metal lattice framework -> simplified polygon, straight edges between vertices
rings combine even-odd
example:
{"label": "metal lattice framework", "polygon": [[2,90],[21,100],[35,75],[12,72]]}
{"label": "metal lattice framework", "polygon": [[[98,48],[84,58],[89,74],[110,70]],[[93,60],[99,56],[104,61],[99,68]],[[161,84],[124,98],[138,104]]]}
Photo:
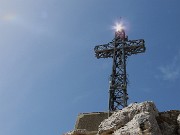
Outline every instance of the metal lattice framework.
{"label": "metal lattice framework", "polygon": [[128,40],[128,38],[125,34],[125,32],[126,31],[123,30],[115,32],[115,37],[112,41],[107,44],[95,46],[94,50],[97,58],[113,58],[113,62],[111,78],[110,82],[109,97],[109,111],[113,111],[126,107],[127,105],[128,96],[127,91],[127,80],[126,65],[126,61],[127,57],[133,55],[131,54],[136,54],[145,52],[145,42],[143,39],[135,40]]}

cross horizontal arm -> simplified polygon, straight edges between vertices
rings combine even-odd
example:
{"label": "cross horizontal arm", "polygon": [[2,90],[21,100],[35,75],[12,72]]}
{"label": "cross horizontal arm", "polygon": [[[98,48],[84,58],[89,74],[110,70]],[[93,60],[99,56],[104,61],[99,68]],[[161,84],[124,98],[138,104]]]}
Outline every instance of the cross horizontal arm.
{"label": "cross horizontal arm", "polygon": [[95,49],[94,47],[95,54],[97,58],[106,58],[113,57],[113,53],[114,49],[119,50],[121,50],[124,43],[124,46],[125,54],[129,56],[133,54],[135,54],[145,52],[145,46],[144,42],[145,43],[143,39],[138,39],[140,40],[133,40],[123,41],[119,40],[121,41],[116,41],[116,44],[119,44],[115,47],[117,48],[113,48],[116,46],[114,46],[115,42],[114,44],[115,41],[113,41],[107,44],[95,46]]}
{"label": "cross horizontal arm", "polygon": [[125,48],[125,54],[129,56],[133,54],[141,53],[145,52],[146,48],[145,47],[145,41],[142,39],[138,39],[140,40],[130,40],[126,41]]}
{"label": "cross horizontal arm", "polygon": [[113,46],[114,42],[113,40],[112,42],[110,42],[107,44],[106,44],[95,46],[94,50],[95,52],[96,57],[99,58],[104,58],[113,57],[112,50],[113,52],[114,44]]}

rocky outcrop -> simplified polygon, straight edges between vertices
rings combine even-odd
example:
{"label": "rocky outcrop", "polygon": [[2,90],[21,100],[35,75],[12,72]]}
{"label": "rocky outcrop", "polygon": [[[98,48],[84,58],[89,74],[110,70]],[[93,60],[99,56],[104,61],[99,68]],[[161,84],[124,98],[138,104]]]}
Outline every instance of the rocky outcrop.
{"label": "rocky outcrop", "polygon": [[[76,127],[74,131],[64,134],[67,135],[119,135],[180,135],[180,111],[176,110],[174,110],[163,112],[158,112],[158,111],[154,103],[149,101],[145,101],[147,102],[138,103],[134,103],[123,109],[113,113],[111,116],[106,119],[105,119],[100,123],[99,127],[95,128],[94,125],[95,119],[98,117],[103,118],[101,117],[108,113],[107,112],[103,112],[106,114],[100,113],[92,113],[80,115],[84,117],[82,117],[78,126],[76,124]],[[86,123],[86,119],[88,120],[86,126],[82,126],[82,122],[81,122],[83,119],[83,123]],[[81,128],[84,127],[88,127],[87,129],[78,129],[77,127]],[[99,131],[94,131],[94,129],[96,129]],[[92,122],[90,119],[89,118],[92,118]],[[92,130],[90,127],[93,127]],[[90,117],[89,114],[92,116]]]}
{"label": "rocky outcrop", "polygon": [[179,114],[177,119],[178,127],[178,134],[180,135],[180,114]]}
{"label": "rocky outcrop", "polygon": [[180,113],[180,111],[174,110],[170,110],[172,111],[160,112],[158,117],[156,117],[156,119],[163,135],[178,135],[178,131],[179,127],[178,122],[178,116]]}
{"label": "rocky outcrop", "polygon": [[[136,132],[141,129],[146,127],[142,127],[143,123],[148,125],[151,126],[147,128],[152,128],[151,132],[152,131],[156,129],[153,129],[153,127],[157,127],[156,131],[157,130],[159,133],[160,129],[158,129],[158,125],[156,121],[155,118],[156,117],[158,116],[158,111],[156,107],[153,102],[144,102],[142,103],[135,103],[131,104],[127,107],[113,114],[107,119],[101,122],[100,126],[99,124],[99,129],[98,133],[101,135],[107,134],[111,134],[115,132],[116,135],[121,133],[123,135],[129,134],[130,135],[135,135]],[[143,121],[143,117],[144,119],[146,121]],[[127,133],[125,131],[126,129]],[[144,130],[141,131],[144,132]]]}
{"label": "rocky outcrop", "polygon": [[114,135],[161,135],[161,132],[158,126],[158,124],[154,116],[155,115],[153,115],[148,112],[143,112],[141,113],[140,113],[134,116],[134,118],[124,126],[114,132]]}

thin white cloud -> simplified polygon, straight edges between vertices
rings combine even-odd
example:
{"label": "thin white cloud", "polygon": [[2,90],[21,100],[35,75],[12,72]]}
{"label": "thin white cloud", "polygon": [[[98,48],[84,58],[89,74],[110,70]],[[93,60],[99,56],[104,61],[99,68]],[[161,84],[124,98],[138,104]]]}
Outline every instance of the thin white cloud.
{"label": "thin white cloud", "polygon": [[178,53],[173,59],[170,63],[164,66],[159,67],[158,69],[160,70],[161,74],[161,78],[164,80],[174,80],[179,78],[180,76],[180,50]]}

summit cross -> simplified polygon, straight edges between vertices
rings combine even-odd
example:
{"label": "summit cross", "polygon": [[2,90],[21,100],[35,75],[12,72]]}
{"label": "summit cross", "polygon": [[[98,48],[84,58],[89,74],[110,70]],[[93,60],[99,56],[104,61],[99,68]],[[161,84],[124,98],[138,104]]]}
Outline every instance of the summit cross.
{"label": "summit cross", "polygon": [[110,77],[109,97],[109,111],[113,111],[121,109],[127,106],[128,95],[127,92],[127,82],[126,63],[127,57],[133,55],[131,54],[136,54],[145,52],[146,48],[145,47],[145,42],[143,39],[133,40],[128,40],[128,36],[126,36],[124,28],[120,28],[120,27],[116,29],[115,36],[113,40],[107,44],[106,44],[95,46],[94,51],[95,51],[95,55],[98,59],[101,58],[112,58],[113,60],[112,73]]}

